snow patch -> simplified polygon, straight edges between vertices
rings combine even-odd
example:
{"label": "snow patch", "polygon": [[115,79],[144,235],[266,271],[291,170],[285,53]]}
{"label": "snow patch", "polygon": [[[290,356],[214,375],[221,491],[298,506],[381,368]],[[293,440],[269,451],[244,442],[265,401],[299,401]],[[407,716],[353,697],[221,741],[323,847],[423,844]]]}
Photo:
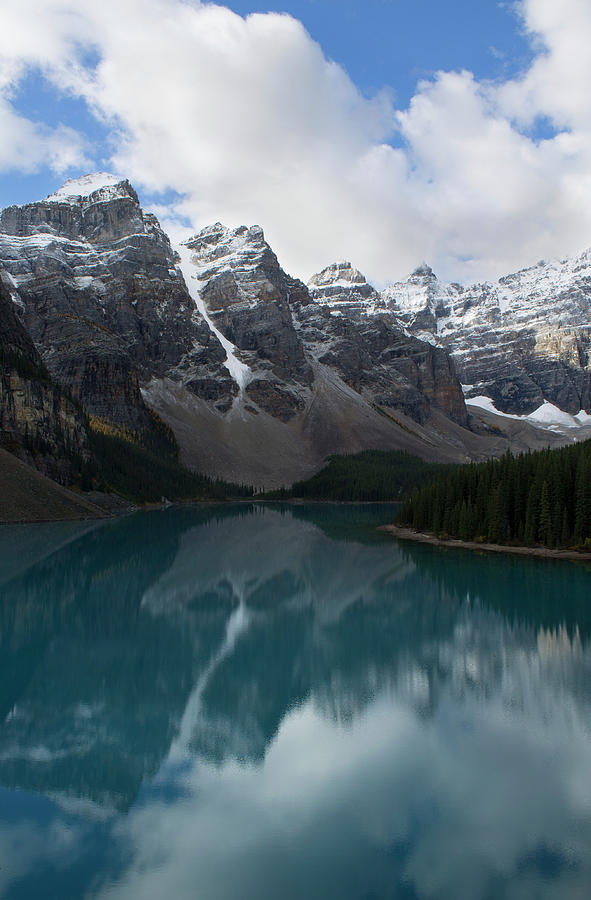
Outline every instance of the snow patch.
{"label": "snow patch", "polygon": [[581,411],[573,417],[582,425],[587,425],[591,423],[591,415],[586,412],[585,410],[581,410]]}
{"label": "snow patch", "polygon": [[465,399],[466,404],[488,411],[500,417],[527,422],[535,426],[554,431],[562,431],[566,429],[576,429],[591,423],[591,416],[583,410],[574,416],[562,410],[550,402],[546,401],[534,411],[527,415],[508,414],[497,409],[489,396],[478,396]]}
{"label": "snow patch", "polygon": [[60,189],[45,199],[50,202],[66,202],[70,200],[76,200],[83,197],[88,197],[90,194],[103,189],[110,199],[118,194],[113,188],[118,186],[124,180],[117,176],[102,172],[84,175],[76,179],[68,179]]}
{"label": "snow patch", "polygon": [[83,289],[87,288],[91,286],[94,280],[92,276],[75,276],[74,280],[76,285],[79,289]]}
{"label": "snow patch", "polygon": [[84,242],[73,240],[63,236],[55,235],[44,232],[37,232],[31,235],[21,236],[11,235],[3,233],[0,234],[0,247],[6,247],[14,249],[19,253],[29,247],[36,249],[43,249],[53,243],[59,242],[77,247],[85,247]]}
{"label": "snow patch", "polygon": [[14,305],[25,311],[26,307],[23,301],[18,294],[14,292],[10,292],[11,299]]}
{"label": "snow patch", "polygon": [[563,427],[574,428],[580,427],[580,422],[574,417],[547,401],[545,401],[541,406],[527,417],[529,421],[548,426],[562,425]]}
{"label": "snow patch", "polygon": [[508,414],[498,410],[495,406],[491,398],[481,395],[482,396],[472,397],[466,400],[466,405],[478,407],[499,416],[514,419],[521,419],[526,418],[523,416],[519,416]]}

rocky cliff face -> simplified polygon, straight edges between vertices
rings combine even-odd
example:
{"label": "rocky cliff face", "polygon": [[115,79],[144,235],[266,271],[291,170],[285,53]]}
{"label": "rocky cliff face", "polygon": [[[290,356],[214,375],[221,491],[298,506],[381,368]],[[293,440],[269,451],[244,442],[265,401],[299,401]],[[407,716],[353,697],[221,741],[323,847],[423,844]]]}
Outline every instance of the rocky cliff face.
{"label": "rocky cliff face", "polygon": [[183,272],[202,314],[213,330],[234,347],[226,348],[235,363],[228,366],[238,388],[244,392],[245,401],[286,423],[305,408],[313,375],[304,347],[295,327],[291,307],[293,302],[310,303],[310,298],[304,284],[289,277],[281,268],[275,255],[265,240],[263,230],[258,227],[229,229],[218,223],[196,234],[180,251],[184,259]]}
{"label": "rocky cliff face", "polygon": [[12,277],[22,303],[23,320],[53,378],[70,389],[91,413],[135,428],[143,426],[146,414],[140,391],[140,381],[172,371],[199,344],[203,331],[194,320],[194,305],[188,293],[168,239],[153,216],[142,212],[136,193],[127,181],[119,181],[105,176],[91,184],[72,183],[43,202],[5,209],[0,216],[0,262]]}
{"label": "rocky cliff face", "polygon": [[390,314],[370,318],[366,314],[366,305],[379,300],[379,295],[350,264],[336,264],[313,278],[308,287],[285,274],[259,227],[228,229],[217,223],[186,243],[190,267],[184,270],[188,280],[195,280],[204,316],[236,347],[243,369],[238,379],[242,378],[245,397],[261,409],[287,422],[309,405],[314,380],[313,363],[320,363],[335,370],[340,378],[370,404],[400,411],[422,424],[429,419],[432,404],[463,425],[467,420],[462,392],[447,353],[404,333]]}
{"label": "rocky cliff face", "polygon": [[17,314],[19,298],[9,277],[0,271],[0,445],[36,467],[45,474],[64,484],[69,484],[72,479],[72,454],[77,454],[84,458],[88,456],[87,435],[84,418],[80,411],[51,380],[34,345]]}
{"label": "rocky cliff face", "polygon": [[467,414],[461,389],[454,367],[445,351],[413,337],[401,327],[397,319],[382,307],[379,294],[351,264],[345,262],[332,265],[311,279],[308,285],[314,304],[299,310],[301,334],[318,360],[337,369],[346,383],[380,406],[402,411],[417,422],[426,423],[434,405],[455,421],[467,425]]}
{"label": "rocky cliff face", "polygon": [[391,311],[410,332],[450,351],[469,398],[483,394],[491,398],[498,409],[509,414],[530,414],[546,401],[573,415],[582,410],[591,411],[591,372],[589,354],[591,343],[591,250],[578,257],[550,263],[543,262],[492,283],[467,286],[441,283],[427,265],[418,269],[404,282],[394,284],[383,293],[377,308]]}
{"label": "rocky cliff face", "polygon": [[285,423],[304,411],[311,400],[314,361],[335,369],[345,382],[372,404],[399,410],[422,423],[428,420],[432,403],[463,424],[467,417],[455,376],[445,353],[404,334],[391,315],[368,320],[363,306],[380,300],[376,291],[350,265],[332,267],[311,281],[312,291],[282,270],[260,227],[229,229],[219,223],[203,230],[176,253],[154,217],[143,212],[130,182],[99,175],[70,183],[43,202],[5,209],[0,217],[0,259],[13,278],[23,305],[23,319],[53,377],[73,391],[90,412],[137,428],[144,413],[139,387],[153,378],[168,376],[222,413],[228,412],[239,394],[253,414],[261,410]]}

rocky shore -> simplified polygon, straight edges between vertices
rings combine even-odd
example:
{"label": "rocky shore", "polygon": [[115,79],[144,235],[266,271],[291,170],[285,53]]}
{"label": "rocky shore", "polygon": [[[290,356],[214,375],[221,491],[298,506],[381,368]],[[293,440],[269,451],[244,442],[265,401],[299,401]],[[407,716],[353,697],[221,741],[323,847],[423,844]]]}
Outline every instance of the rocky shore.
{"label": "rocky shore", "polygon": [[381,526],[379,530],[388,532],[398,539],[412,541],[429,544],[434,546],[458,549],[466,549],[498,553],[507,553],[517,555],[553,559],[576,560],[580,561],[591,562],[591,552],[582,551],[571,549],[552,549],[544,547],[532,547],[503,545],[465,541],[457,539],[443,539],[431,534],[418,532],[392,524]]}

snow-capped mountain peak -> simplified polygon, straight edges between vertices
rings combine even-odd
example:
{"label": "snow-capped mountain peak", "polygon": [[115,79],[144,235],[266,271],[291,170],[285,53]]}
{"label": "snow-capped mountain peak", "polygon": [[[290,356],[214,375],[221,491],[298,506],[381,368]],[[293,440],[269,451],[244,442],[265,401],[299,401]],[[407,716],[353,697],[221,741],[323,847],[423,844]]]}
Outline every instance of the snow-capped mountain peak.
{"label": "snow-capped mountain peak", "polygon": [[423,262],[403,281],[394,283],[378,294],[349,262],[333,264],[311,279],[309,285],[312,297],[335,312],[355,309],[365,316],[389,314],[409,333],[451,353],[462,382],[471,386],[468,397],[487,396],[499,411],[515,415],[530,415],[547,401],[572,416],[591,407],[591,249],[575,257],[539,263],[490,283],[475,284],[465,287],[440,281],[429,265]]}
{"label": "snow-capped mountain peak", "polygon": [[307,284],[311,295],[316,301],[338,306],[353,303],[375,303],[379,298],[378,292],[367,281],[364,275],[347,260],[333,263],[311,278]]}
{"label": "snow-capped mountain peak", "polygon": [[114,199],[119,196],[129,196],[133,190],[125,178],[108,173],[99,172],[87,174],[75,179],[68,179],[60,189],[47,197],[45,202],[57,202],[64,203],[80,201],[82,199],[92,197],[96,201]]}
{"label": "snow-capped mountain peak", "polygon": [[413,271],[409,277],[409,280],[414,280],[425,279],[429,280],[434,279],[436,280],[436,276],[432,268],[425,262],[423,262]]}

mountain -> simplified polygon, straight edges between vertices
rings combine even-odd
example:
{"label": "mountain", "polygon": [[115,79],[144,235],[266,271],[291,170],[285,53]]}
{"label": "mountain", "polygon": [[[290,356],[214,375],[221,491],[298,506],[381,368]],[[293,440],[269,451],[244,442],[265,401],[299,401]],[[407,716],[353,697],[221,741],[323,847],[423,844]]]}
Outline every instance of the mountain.
{"label": "mountain", "polygon": [[406,281],[394,284],[383,292],[380,305],[392,311],[412,333],[450,352],[468,397],[487,396],[500,412],[517,415],[530,415],[547,401],[572,416],[591,411],[591,370],[589,356],[591,345],[591,249],[579,256],[553,262],[544,262],[499,279],[496,283],[475,284],[468,287],[441,283],[428,266],[419,267]]}
{"label": "mountain", "polygon": [[[402,288],[379,294],[351,264],[335,264],[313,278],[307,286],[284,271],[259,226],[230,229],[218,223],[208,227],[182,245],[174,247],[154,216],[143,210],[130,182],[100,172],[70,182],[43,201],[4,209],[0,215],[0,265],[9,281],[10,302],[53,382],[68,391],[94,419],[140,435],[154,432],[154,411],[172,428],[186,465],[207,475],[273,489],[316,472],[328,454],[374,449],[403,449],[432,461],[460,461],[500,454],[509,446],[518,449],[565,441],[532,423],[508,419],[491,427],[482,409],[466,408],[457,368],[465,384],[469,373],[452,338],[445,344],[435,326],[443,317],[439,295],[455,298],[458,286],[441,287],[429,270],[411,277],[418,280],[416,309],[405,308]],[[573,381],[571,407],[585,396],[582,370]]]}
{"label": "mountain", "polygon": [[337,368],[344,380],[358,391],[370,391],[377,402],[384,406],[403,411],[417,422],[424,423],[430,418],[432,405],[440,409],[454,421],[467,426],[468,417],[460,385],[448,354],[430,343],[413,338],[396,317],[379,308],[379,296],[362,275],[348,263],[337,263],[312,278],[309,284],[311,295],[317,304],[302,314],[303,328],[307,328],[309,343],[319,346],[319,360]]}
{"label": "mountain", "polygon": [[404,333],[391,315],[362,322],[358,315],[336,315],[325,307],[302,282],[286,274],[258,226],[230,229],[217,222],[177,248],[186,284],[195,301],[196,311],[226,352],[225,367],[234,382],[229,392],[217,373],[193,378],[188,365],[179,380],[184,364],[165,378],[154,377],[144,386],[143,397],[172,426],[188,463],[207,472],[268,487],[282,486],[318,470],[328,453],[354,452],[367,448],[402,448],[430,459],[458,460],[489,453],[485,441],[464,428],[468,419],[459,381],[447,353]]}
{"label": "mountain", "polygon": [[234,381],[233,399],[246,405],[252,404],[283,422],[288,422],[304,408],[313,376],[304,348],[295,328],[291,307],[296,301],[311,302],[304,284],[289,277],[281,268],[276,256],[264,239],[263,230],[258,227],[229,229],[218,223],[200,232],[180,249],[181,267],[198,309],[227,351],[227,368]]}
{"label": "mountain", "polygon": [[12,278],[22,313],[22,320],[41,353],[48,370],[58,382],[68,387],[91,414],[135,428],[145,426],[149,418],[140,394],[140,381],[173,368],[199,337],[199,326],[193,322],[193,305],[175,261],[169,241],[154,217],[142,211],[135,192],[128,181],[115,182],[111,176],[70,182],[44,201],[5,209],[0,216],[0,260]]}

